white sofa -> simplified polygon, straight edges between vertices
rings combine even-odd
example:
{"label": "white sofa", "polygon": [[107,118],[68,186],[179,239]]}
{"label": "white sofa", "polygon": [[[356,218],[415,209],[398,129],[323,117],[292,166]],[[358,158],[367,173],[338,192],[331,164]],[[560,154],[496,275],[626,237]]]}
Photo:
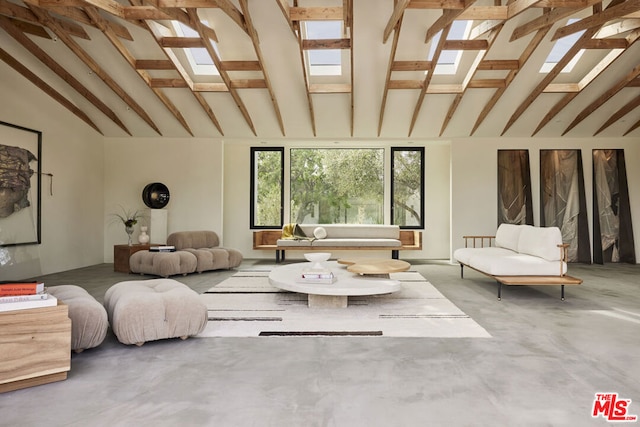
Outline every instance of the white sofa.
{"label": "white sofa", "polygon": [[[534,284],[543,285],[561,285],[562,297],[564,301],[564,285],[581,284],[581,280],[567,275],[567,245],[563,243],[560,229],[556,227],[535,227],[528,225],[501,224],[494,236],[464,236],[465,246],[454,251],[453,258],[461,264],[461,277],[464,277],[464,265],[493,278],[500,284],[497,297],[501,300],[501,285],[530,285]],[[473,247],[469,247],[469,242],[473,242]]]}
{"label": "white sofa", "polygon": [[398,258],[398,250],[418,250],[422,248],[421,239],[421,232],[414,230],[400,230],[399,226],[395,225],[363,224],[298,224],[305,235],[301,237],[282,238],[283,230],[261,230],[254,232],[254,249],[261,250],[276,250],[276,262],[280,262],[280,256],[284,259],[285,250],[319,251],[354,250],[392,250],[392,258]]}

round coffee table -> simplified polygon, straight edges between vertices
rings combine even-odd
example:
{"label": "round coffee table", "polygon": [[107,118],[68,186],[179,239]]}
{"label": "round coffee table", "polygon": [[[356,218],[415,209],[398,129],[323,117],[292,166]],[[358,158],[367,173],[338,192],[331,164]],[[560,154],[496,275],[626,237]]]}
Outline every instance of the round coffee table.
{"label": "round coffee table", "polygon": [[307,262],[291,264],[277,267],[272,270],[269,275],[269,281],[274,287],[293,292],[308,294],[308,306],[315,308],[344,308],[348,306],[348,296],[376,295],[392,293],[401,290],[401,285],[399,281],[374,277],[369,277],[352,273],[334,261],[328,261],[323,264],[335,275],[336,279],[332,284],[325,284],[304,282],[302,278],[303,271],[308,270],[312,264]]}

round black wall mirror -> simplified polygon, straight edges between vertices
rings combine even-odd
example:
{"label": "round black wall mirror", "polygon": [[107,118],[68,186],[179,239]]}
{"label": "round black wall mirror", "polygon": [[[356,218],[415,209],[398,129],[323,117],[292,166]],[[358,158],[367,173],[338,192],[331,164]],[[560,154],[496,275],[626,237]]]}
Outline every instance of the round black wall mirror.
{"label": "round black wall mirror", "polygon": [[150,208],[155,209],[160,209],[164,207],[168,204],[170,198],[170,194],[168,188],[162,183],[157,182],[155,183],[151,183],[145,186],[142,193],[142,198],[145,205]]}

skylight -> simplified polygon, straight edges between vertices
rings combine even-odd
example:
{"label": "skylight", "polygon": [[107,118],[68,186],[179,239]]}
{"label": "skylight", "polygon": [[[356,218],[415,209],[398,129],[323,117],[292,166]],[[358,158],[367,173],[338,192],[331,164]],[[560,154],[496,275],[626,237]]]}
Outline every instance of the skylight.
{"label": "skylight", "polygon": [[[205,48],[184,48],[183,50],[192,70],[195,75],[220,75],[212,59]],[[189,27],[177,21],[172,21],[176,33],[178,37],[199,37],[198,33]],[[211,41],[214,49],[219,56],[217,45],[214,41]]]}
{"label": "skylight", "polygon": [[[455,74],[462,55],[462,50],[443,50],[440,55],[433,74]],[[447,39],[448,40],[467,40],[470,33],[472,21],[464,20],[457,20],[452,23]],[[430,49],[427,59],[432,61],[438,44],[442,35],[442,31],[439,31],[433,38],[431,42]]]}
{"label": "skylight", "polygon": [[[342,74],[342,53],[340,49],[312,49],[306,51],[310,75],[321,76],[338,76]],[[340,39],[342,32],[342,21],[309,21],[305,23],[306,39],[311,40],[334,39]]]}
{"label": "skylight", "polygon": [[[549,73],[574,45],[583,34],[584,30],[559,39],[555,43],[540,70],[541,73]],[[584,52],[582,48],[563,69],[561,73],[570,73]],[[568,25],[578,21],[578,19],[569,19]]]}

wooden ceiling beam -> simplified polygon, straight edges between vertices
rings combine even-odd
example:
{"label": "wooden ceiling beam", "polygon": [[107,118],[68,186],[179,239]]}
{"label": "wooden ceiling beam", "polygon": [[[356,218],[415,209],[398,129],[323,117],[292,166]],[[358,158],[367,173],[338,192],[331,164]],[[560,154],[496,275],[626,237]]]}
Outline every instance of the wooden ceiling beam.
{"label": "wooden ceiling beam", "polygon": [[[250,30],[248,24],[247,26],[246,18],[241,11],[237,9],[235,5],[229,0],[211,0],[229,17],[246,33],[251,36]],[[194,9],[193,7],[189,9]]]}
{"label": "wooden ceiling beam", "polygon": [[342,7],[289,7],[289,19],[294,22],[297,21],[316,21],[329,20],[342,21],[344,17],[344,12]]}
{"label": "wooden ceiling beam", "polygon": [[[167,57],[172,63],[175,69],[186,83],[191,93],[219,132],[224,137],[224,133],[218,120],[214,112],[202,94],[194,90],[195,83],[191,79],[188,73],[171,48],[161,48]],[[162,90],[153,88],[153,91],[165,104],[185,128],[191,133],[191,131],[186,121],[179,111]],[[143,21],[146,28],[152,35],[160,47],[160,39],[169,33],[169,29],[151,20]],[[191,26],[190,19],[185,13],[181,12],[180,17],[184,16]],[[134,2],[139,2],[142,0],[131,0]],[[148,74],[144,73],[146,77],[149,78]]]}
{"label": "wooden ceiling beam", "polygon": [[5,51],[0,46],[0,58],[20,74],[52,98],[70,111],[75,115],[101,134],[104,134],[102,132],[88,116],[88,115],[53,88],[41,79],[30,70]]}
{"label": "wooden ceiling beam", "polygon": [[393,70],[393,66],[396,61],[395,60],[403,19],[403,15],[401,15],[394,27],[394,34],[390,50],[384,89],[380,107],[377,133],[378,137],[380,136],[385,114],[387,98],[391,83],[391,78]]}
{"label": "wooden ceiling beam", "polygon": [[262,71],[263,67],[260,61],[222,61],[222,68],[226,71]]}
{"label": "wooden ceiling beam", "polygon": [[520,62],[517,60],[488,60],[484,59],[486,60],[481,61],[478,66],[478,70],[486,71],[491,70],[518,70],[520,67]]}
{"label": "wooden ceiling beam", "polygon": [[28,37],[12,24],[10,19],[0,14],[0,27],[2,28],[27,50],[58,76],[86,99],[119,127],[128,134],[131,135],[128,129],[115,113],[103,102],[79,81],[64,67],[59,64],[43,50],[39,47]]}
{"label": "wooden ceiling beam", "polygon": [[537,31],[534,37],[530,41],[522,53],[517,61],[520,67],[510,70],[505,80],[505,86],[497,89],[496,91],[490,99],[485,105],[475,122],[470,134],[473,135],[489,114],[504,94],[519,73],[521,67],[525,65],[539,45],[545,38],[551,27],[547,27]]}
{"label": "wooden ceiling beam", "polygon": [[607,90],[582,110],[562,134],[563,136],[592,113],[624,88],[626,87],[629,82],[640,76],[640,65],[637,65],[626,75]]}
{"label": "wooden ceiling beam", "polygon": [[[555,104],[543,118],[538,125],[533,134],[534,135],[538,132],[569,104],[582,90],[586,88],[601,74],[624,52],[624,49],[613,49],[593,67],[589,71],[576,86],[576,90],[570,91],[568,89],[566,95]],[[634,43],[640,39],[640,31],[634,31],[624,39],[627,47]],[[544,90],[547,92],[557,85],[550,85]],[[597,33],[600,34],[602,30]]]}
{"label": "wooden ceiling beam", "polygon": [[40,25],[36,25],[28,22],[22,21],[17,19],[9,18],[15,27],[19,29],[24,33],[32,35],[38,37],[50,40],[53,38],[49,34],[45,29],[45,28]]}
{"label": "wooden ceiling beam", "polygon": [[124,18],[129,21],[142,20],[152,19],[157,20],[172,20],[171,16],[169,15],[161,9],[159,9],[153,6],[129,6],[124,8],[123,12]]}
{"label": "wooden ceiling beam", "polygon": [[352,89],[350,84],[330,84],[327,83],[323,84],[310,84],[309,92],[313,94],[326,94],[347,93],[351,93]]}
{"label": "wooden ceiling beam", "polygon": [[172,36],[168,37],[162,37],[159,41],[160,46],[166,48],[204,48],[206,43],[205,40],[199,37],[179,37]]}
{"label": "wooden ceiling beam", "polygon": [[161,102],[172,114],[188,133],[193,136],[193,134],[185,119],[176,107],[162,91],[156,88],[151,87],[151,78],[148,73],[144,70],[136,68],[136,59],[116,34],[112,27],[108,25],[108,21],[100,15],[97,8],[89,6],[84,9],[88,15],[92,20],[94,25],[98,26],[106,37],[125,60],[137,73]]}
{"label": "wooden ceiling beam", "polygon": [[[488,51],[497,38],[504,25],[501,25],[492,30],[487,40],[483,40],[487,43],[483,50],[479,50],[462,83],[462,91],[456,95],[450,106],[446,116],[441,127],[440,136],[443,134],[458,108],[468,88],[485,88],[506,87],[505,81],[496,79],[492,80],[473,80],[478,71],[478,67],[488,53]],[[478,87],[471,85],[472,80]]]}
{"label": "wooden ceiling beam", "polygon": [[[275,93],[273,89],[269,75],[266,68],[261,64],[264,64],[264,60],[257,32],[253,24],[248,5],[247,0],[240,0],[240,6],[244,17],[248,32],[253,44],[254,50],[258,59],[254,64],[255,66],[259,67],[265,79],[261,82],[268,91],[272,104],[273,110],[280,128],[282,135],[286,136],[284,124]],[[223,69],[225,66],[225,62],[222,62]],[[245,61],[244,65],[248,65],[248,61]],[[237,63],[231,63],[232,66],[234,64],[241,65]],[[231,84],[235,84],[233,80]],[[248,80],[249,83],[252,80]]]}
{"label": "wooden ceiling beam", "polygon": [[391,65],[391,71],[427,71],[432,69],[432,61],[393,61]]}
{"label": "wooden ceiling beam", "polygon": [[640,106],[640,94],[627,103],[622,107],[617,110],[594,134],[595,136],[632,111]]}
{"label": "wooden ceiling beam", "polygon": [[[551,71],[547,73],[540,83],[536,86],[514,112],[508,121],[501,134],[502,136],[529,107],[552,81],[556,78],[565,67],[591,38],[595,36],[599,28],[597,27],[593,27],[586,31],[574,44],[558,62]],[[615,2],[621,0],[613,0]]]}
{"label": "wooden ceiling beam", "polygon": [[302,50],[315,50],[338,49],[351,49],[351,39],[304,39],[302,42]]}
{"label": "wooden ceiling beam", "polygon": [[489,45],[488,41],[484,39],[479,39],[477,40],[446,40],[444,46],[443,50],[484,50],[488,49]]}
{"label": "wooden ceiling beam", "polygon": [[212,59],[219,72],[220,76],[229,89],[229,93],[233,99],[254,136],[257,136],[254,124],[244,103],[236,90],[232,87],[230,78],[227,73],[222,67],[221,61],[211,42],[207,37],[205,29],[207,27],[201,22],[196,9],[187,9],[187,14],[189,17],[191,27],[198,32],[199,36],[205,41],[205,48]]}
{"label": "wooden ceiling beam", "polygon": [[150,60],[136,59],[133,67],[137,70],[175,70],[174,66],[173,66],[172,62],[166,59],[156,60]]}
{"label": "wooden ceiling beam", "polygon": [[153,129],[159,134],[161,134],[158,128],[145,110],[110,76],[108,72],[101,67],[84,49],[53,20],[48,12],[44,9],[29,5],[29,7],[44,25],[46,25],[76,56],[118,96],[121,100]]}
{"label": "wooden ceiling beam", "polygon": [[470,7],[476,0],[464,0],[466,7],[463,9],[451,9],[443,10],[443,13],[427,31],[425,39],[425,43],[429,43],[429,42],[436,34],[452,24],[466,8]]}
{"label": "wooden ceiling beam", "polygon": [[556,30],[550,41],[554,41],[558,39],[575,33],[581,31],[596,27],[600,27],[609,21],[622,18],[626,15],[636,12],[640,10],[640,0],[626,0],[614,6],[610,6],[605,10],[587,17],[568,25],[562,27]]}
{"label": "wooden ceiling beam", "polygon": [[391,33],[396,27],[398,23],[403,15],[405,10],[411,1],[409,0],[398,0],[395,4],[395,6],[391,16],[385,27],[383,34],[383,43],[386,43]]}
{"label": "wooden ceiling beam", "polygon": [[[15,24],[25,31],[41,37],[46,37],[40,34],[35,34],[36,30],[26,26],[24,24],[28,23],[37,24],[39,25],[39,21],[32,11],[27,8],[10,2],[5,0],[0,0],[0,14],[10,17],[16,18]],[[50,17],[54,20],[69,34],[82,39],[89,40],[89,36],[81,25],[75,23],[67,20],[63,20],[56,17]],[[25,21],[21,24],[16,20]]]}
{"label": "wooden ceiling beam", "polygon": [[596,4],[601,3],[602,0],[588,0],[584,6],[580,6],[576,8],[570,7],[560,7],[544,12],[543,15],[530,21],[529,22],[518,27],[514,30],[509,41],[514,41],[541,29],[549,27],[561,20],[577,13],[586,8]]}

